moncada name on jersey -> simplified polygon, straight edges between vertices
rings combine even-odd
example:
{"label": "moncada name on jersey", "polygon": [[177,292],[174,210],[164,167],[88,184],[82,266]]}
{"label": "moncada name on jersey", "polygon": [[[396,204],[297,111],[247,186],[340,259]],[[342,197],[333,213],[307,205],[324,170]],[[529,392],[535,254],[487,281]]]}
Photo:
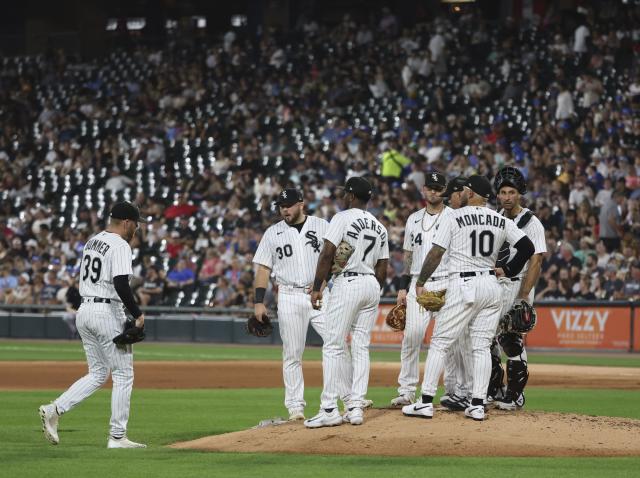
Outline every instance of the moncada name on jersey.
{"label": "moncada name on jersey", "polygon": [[372,230],[378,234],[383,244],[386,240],[386,233],[383,229],[380,223],[371,221],[367,218],[359,218],[352,222],[349,227],[351,229],[347,231],[346,235],[352,238],[357,240],[360,232],[366,229]]}
{"label": "moncada name on jersey", "polygon": [[483,225],[492,226],[497,228],[504,229],[505,227],[505,218],[500,216],[488,214],[484,215],[476,214],[466,214],[460,217],[456,217],[456,222],[460,229],[466,226]]}

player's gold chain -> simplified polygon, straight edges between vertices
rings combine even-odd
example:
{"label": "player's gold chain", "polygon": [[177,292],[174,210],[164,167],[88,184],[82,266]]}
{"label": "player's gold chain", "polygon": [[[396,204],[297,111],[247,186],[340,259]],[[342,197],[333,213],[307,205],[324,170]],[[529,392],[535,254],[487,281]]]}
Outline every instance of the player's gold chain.
{"label": "player's gold chain", "polygon": [[421,227],[422,229],[425,233],[430,231],[434,226],[436,226],[444,209],[444,207],[438,214],[437,213],[434,221],[428,229],[425,229],[424,219],[427,217],[428,212],[426,206],[424,212],[423,217],[421,223]]}

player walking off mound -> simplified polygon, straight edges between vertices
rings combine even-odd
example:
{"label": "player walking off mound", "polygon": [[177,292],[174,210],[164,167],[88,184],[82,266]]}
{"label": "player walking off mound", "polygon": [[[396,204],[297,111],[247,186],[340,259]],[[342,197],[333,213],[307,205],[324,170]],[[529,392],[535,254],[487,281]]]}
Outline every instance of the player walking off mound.
{"label": "player walking off mound", "polygon": [[53,444],[59,444],[58,429],[59,417],[90,396],[104,384],[110,373],[113,381],[111,408],[110,431],[107,448],[145,448],[146,445],[129,440],[126,435],[130,409],[130,400],[133,384],[133,354],[131,345],[117,346],[112,339],[121,334],[126,320],[125,307],[135,320],[135,327],[142,328],[144,324],[144,316],[136,304],[129,283],[129,277],[132,273],[132,252],[129,244],[142,220],[138,208],[129,202],[118,202],[111,208],[108,228],[88,240],[84,247],[80,272],[80,292],[82,303],[78,311],[76,323],[87,358],[89,373],[77,381],[65,392],[50,404],[41,406],[39,410],[45,437]]}
{"label": "player walking off mound", "polygon": [[[308,328],[310,323],[324,341],[325,333],[325,317],[324,310],[314,310],[308,298],[321,249],[321,239],[328,230],[329,224],[326,220],[317,217],[305,215],[302,191],[295,189],[285,189],[280,193],[276,202],[283,220],[268,228],[262,238],[253,260],[256,265],[254,314],[260,321],[266,314],[264,298],[270,275],[273,274],[278,288],[278,323],[283,346],[283,376],[285,388],[285,405],[289,411],[289,420],[304,420],[304,409],[306,405],[304,398],[304,384],[302,362]],[[346,393],[346,380],[341,389],[342,394]]]}
{"label": "player walking off mound", "polygon": [[[450,209],[444,205],[441,194],[446,188],[446,179],[442,174],[436,172],[428,174],[422,192],[427,206],[410,215],[406,222],[403,247],[404,251],[403,257],[404,267],[403,284],[398,292],[397,303],[406,305],[406,321],[401,351],[401,368],[398,380],[398,396],[391,400],[391,406],[399,407],[411,404],[415,401],[415,393],[419,378],[419,355],[429,321],[439,313],[434,311],[427,311],[417,303],[415,293],[415,284],[426,256],[432,245],[432,240],[440,222]],[[445,388],[451,392],[445,400],[445,405],[450,400],[456,400],[457,371],[464,370],[464,366],[456,362],[464,358],[458,349],[459,339],[447,357],[445,372]],[[448,275],[447,270],[448,254],[445,254],[437,269],[425,284],[427,290],[438,291],[447,289]],[[466,389],[458,392],[466,400]]]}
{"label": "player walking off mound", "polygon": [[[486,202],[492,193],[490,182],[483,176],[471,176],[465,187],[452,180],[446,194],[459,196],[462,207],[452,211],[443,219],[433,240],[433,246],[427,255],[416,284],[416,296],[420,295],[426,282],[437,268],[445,252],[449,250],[449,278],[445,303],[436,321],[426,362],[420,401],[402,408],[404,415],[425,418],[433,418],[433,399],[437,390],[438,380],[443,370],[445,355],[453,343],[468,327],[471,343],[473,362],[473,384],[471,405],[465,409],[465,415],[476,420],[484,420],[485,414],[484,404],[491,371],[491,358],[490,347],[500,317],[501,301],[501,288],[497,280],[496,275],[516,276],[534,251],[533,244],[515,224],[486,206]],[[494,269],[500,245],[506,240],[514,246],[518,253],[501,269]]]}
{"label": "player walking off mound", "polygon": [[[343,421],[356,425],[363,424],[363,412],[369,377],[369,347],[371,334],[378,312],[381,288],[385,280],[389,253],[387,229],[371,214],[365,210],[372,193],[372,187],[368,181],[360,177],[352,177],[346,183],[344,190],[344,209],[332,218],[317,267],[311,297],[313,308],[320,308],[323,298],[321,284],[329,273],[338,248],[348,248],[352,252],[343,268],[335,278],[330,296],[327,301],[327,331],[323,351],[323,391],[321,397],[321,409],[317,415],[305,421],[305,426],[312,428],[340,425]],[[339,386],[348,376],[345,364],[348,357],[346,341],[351,332],[351,357],[353,368],[350,399],[346,413],[342,417],[338,410]]]}
{"label": "player walking off mound", "polygon": [[[533,305],[534,289],[540,275],[543,255],[547,251],[544,228],[538,218],[528,209],[521,206],[521,198],[526,192],[526,182],[521,172],[513,167],[505,167],[499,171],[493,181],[502,209],[501,214],[513,221],[534,244],[534,253],[521,272],[512,277],[503,277],[499,279],[503,294],[502,306],[500,316],[504,316],[516,302],[524,300]],[[524,346],[523,335],[515,332],[498,331],[497,340],[494,340],[492,348],[492,372],[488,392],[489,403],[495,397],[495,405],[502,410],[515,410],[525,405],[524,391],[528,378],[527,354]],[[517,253],[509,243],[504,243],[498,256],[497,267],[501,267]],[[502,379],[504,374],[500,362],[500,347],[507,356],[507,389],[503,397],[497,396],[503,389]]]}

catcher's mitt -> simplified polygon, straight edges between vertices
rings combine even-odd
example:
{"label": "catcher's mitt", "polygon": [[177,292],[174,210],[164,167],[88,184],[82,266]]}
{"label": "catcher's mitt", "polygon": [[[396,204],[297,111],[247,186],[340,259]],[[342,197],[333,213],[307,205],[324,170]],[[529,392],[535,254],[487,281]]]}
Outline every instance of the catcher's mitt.
{"label": "catcher's mitt", "polygon": [[120,334],[113,338],[113,343],[117,345],[124,345],[133,344],[141,341],[145,339],[144,327],[139,328],[135,325],[135,321],[131,320],[126,320],[123,333]]}
{"label": "catcher's mitt", "polygon": [[331,274],[338,274],[342,272],[354,250],[354,249],[347,241],[342,241],[338,246],[335,253],[334,257],[334,261],[331,270]]}
{"label": "catcher's mitt", "polygon": [[446,290],[441,290],[439,291],[423,291],[420,295],[416,297],[416,300],[420,306],[429,311],[438,311],[442,308],[445,303]]}
{"label": "catcher's mitt", "polygon": [[406,305],[402,304],[398,304],[392,308],[389,312],[386,317],[386,324],[391,328],[397,331],[402,331],[405,329],[406,321]]}
{"label": "catcher's mitt", "polygon": [[270,335],[273,330],[273,326],[269,317],[266,315],[263,316],[263,321],[261,322],[253,315],[247,320],[246,327],[247,333],[253,335],[257,337],[266,337]]}
{"label": "catcher's mitt", "polygon": [[503,332],[507,333],[512,332],[521,334],[529,332],[535,327],[537,320],[537,314],[534,308],[525,300],[521,300],[514,305],[501,319],[501,327]]}

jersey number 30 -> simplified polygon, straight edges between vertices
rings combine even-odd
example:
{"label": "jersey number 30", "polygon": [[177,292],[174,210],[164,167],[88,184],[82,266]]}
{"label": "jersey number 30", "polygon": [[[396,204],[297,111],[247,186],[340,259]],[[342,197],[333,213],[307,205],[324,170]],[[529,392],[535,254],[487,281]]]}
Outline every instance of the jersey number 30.
{"label": "jersey number 30", "polygon": [[475,230],[470,233],[471,243],[471,256],[477,256],[477,251],[481,256],[486,257],[490,256],[493,252],[494,248],[494,236],[492,232],[488,230],[483,231],[478,234],[476,230]]}
{"label": "jersey number 30", "polygon": [[83,270],[82,281],[85,281],[88,277],[93,283],[97,283],[100,278],[101,269],[102,265],[101,261],[97,256],[92,259],[89,255],[85,255],[83,262]]}

